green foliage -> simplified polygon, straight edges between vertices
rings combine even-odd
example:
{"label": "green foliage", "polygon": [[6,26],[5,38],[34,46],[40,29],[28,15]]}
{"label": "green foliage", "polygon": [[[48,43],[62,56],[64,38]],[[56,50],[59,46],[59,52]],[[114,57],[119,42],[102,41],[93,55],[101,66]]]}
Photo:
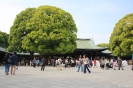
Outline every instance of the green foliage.
{"label": "green foliage", "polygon": [[8,38],[9,34],[5,33],[0,31],[0,47],[7,48],[8,46]]}
{"label": "green foliage", "polygon": [[34,8],[29,8],[23,11],[19,14],[18,14],[12,27],[11,28],[10,36],[9,38],[9,42],[11,43],[8,49],[11,50],[15,49],[15,50],[19,51],[38,52],[41,54],[46,54],[44,55],[53,54],[59,54],[72,53],[76,48],[76,44],[77,34],[76,36],[77,30],[76,25],[70,13],[66,12],[63,10],[59,8],[52,6],[41,6],[36,9]]}
{"label": "green foliage", "polygon": [[109,50],[109,44],[105,43],[100,43],[102,44],[97,44],[97,46],[102,47],[107,47]]}
{"label": "green foliage", "polygon": [[110,43],[109,43],[111,51],[112,51],[114,55],[119,56],[130,56],[133,52],[133,12],[132,14],[128,14],[117,22],[111,35],[110,39]]}
{"label": "green foliage", "polygon": [[30,32],[26,30],[26,25],[27,23],[30,19],[30,17],[31,19],[35,11],[35,8],[28,8],[26,9],[25,10],[21,12],[17,15],[16,16],[14,23],[10,29],[10,33],[8,41],[9,42],[8,51],[16,51],[20,52],[27,51],[27,50],[22,48],[22,42],[24,37],[28,35],[27,34]]}

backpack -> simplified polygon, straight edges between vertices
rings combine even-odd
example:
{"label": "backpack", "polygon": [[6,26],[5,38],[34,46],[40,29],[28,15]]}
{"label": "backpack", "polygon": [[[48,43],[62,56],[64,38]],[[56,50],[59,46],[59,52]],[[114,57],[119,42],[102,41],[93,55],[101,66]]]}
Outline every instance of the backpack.
{"label": "backpack", "polygon": [[7,61],[10,63],[12,63],[12,59],[9,57]]}

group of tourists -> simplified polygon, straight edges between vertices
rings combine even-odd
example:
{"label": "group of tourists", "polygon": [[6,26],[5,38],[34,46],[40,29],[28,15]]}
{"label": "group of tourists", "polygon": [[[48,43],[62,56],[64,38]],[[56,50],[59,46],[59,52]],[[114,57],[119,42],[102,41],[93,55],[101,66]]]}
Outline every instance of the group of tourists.
{"label": "group of tourists", "polygon": [[6,53],[6,54],[3,59],[3,62],[5,66],[5,75],[9,75],[9,70],[10,72],[10,74],[15,75],[16,69],[19,69],[17,68],[18,66],[18,58],[16,54],[16,52],[14,52],[14,53],[11,57],[9,53]]}
{"label": "group of tourists", "polygon": [[30,61],[30,66],[33,66],[35,69],[37,65],[39,67],[41,63],[41,71],[44,71],[46,63],[46,61],[44,57],[43,56],[41,60],[39,59],[36,60],[35,56],[34,59]]}
{"label": "group of tourists", "polygon": [[121,67],[122,70],[124,70],[123,67],[122,60],[119,56],[117,59],[113,58],[109,60],[108,58],[102,59],[100,59],[99,63],[100,61],[100,65],[101,69],[107,69],[112,68],[113,70],[117,70],[116,69],[117,66],[119,71]]}

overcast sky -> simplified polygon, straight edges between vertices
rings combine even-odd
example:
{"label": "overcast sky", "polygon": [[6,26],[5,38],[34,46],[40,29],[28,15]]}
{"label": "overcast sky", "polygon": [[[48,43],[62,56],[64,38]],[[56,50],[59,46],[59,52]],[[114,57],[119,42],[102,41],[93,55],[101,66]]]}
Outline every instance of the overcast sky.
{"label": "overcast sky", "polygon": [[72,15],[78,29],[77,37],[80,38],[93,38],[95,44],[103,43],[107,43],[109,42],[110,36],[116,23],[119,20],[127,14],[133,13],[133,0],[0,0],[0,31],[8,33],[10,33],[10,28],[13,24],[13,22],[17,14],[29,7],[36,7],[36,8],[42,5],[49,5],[58,7],[68,12]]}

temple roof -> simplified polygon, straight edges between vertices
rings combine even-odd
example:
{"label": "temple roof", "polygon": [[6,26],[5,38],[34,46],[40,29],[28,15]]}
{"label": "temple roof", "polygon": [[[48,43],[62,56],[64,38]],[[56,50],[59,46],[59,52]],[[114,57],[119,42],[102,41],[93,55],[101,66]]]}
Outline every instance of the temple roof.
{"label": "temple roof", "polygon": [[[107,50],[107,48],[103,47],[96,46],[93,42],[92,39],[82,39],[78,38],[76,41],[77,45],[77,48],[75,49],[80,50],[100,50],[104,52],[106,52],[102,50]],[[9,52],[4,48],[0,47],[0,51],[3,52]],[[24,55],[22,54],[29,55],[29,53],[28,53],[18,53],[20,54]]]}
{"label": "temple roof", "polygon": [[92,39],[79,39],[79,37],[76,41],[77,45],[77,49],[82,49],[95,50],[106,50],[108,48],[96,46],[93,41]]}
{"label": "temple roof", "polygon": [[9,52],[4,48],[0,47],[0,51],[3,52]]}

